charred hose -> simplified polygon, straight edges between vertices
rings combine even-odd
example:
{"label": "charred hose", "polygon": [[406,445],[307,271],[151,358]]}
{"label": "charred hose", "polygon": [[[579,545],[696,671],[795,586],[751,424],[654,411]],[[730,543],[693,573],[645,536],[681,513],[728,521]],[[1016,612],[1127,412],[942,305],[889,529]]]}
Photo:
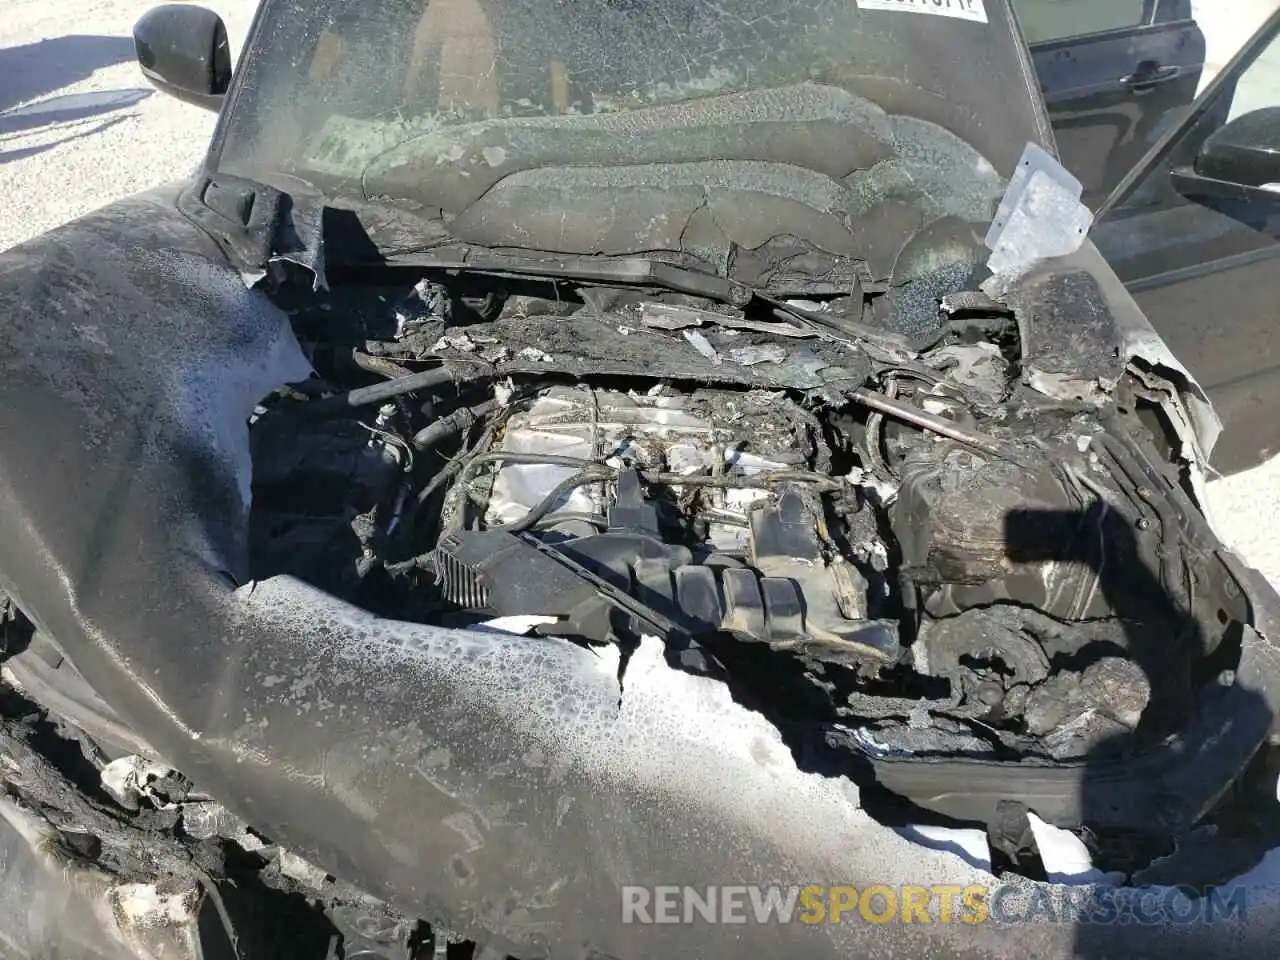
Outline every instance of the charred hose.
{"label": "charred hose", "polygon": [[356,350],[352,350],[351,355],[352,362],[358,367],[364,371],[391,379],[397,379],[412,375],[412,371],[391,359],[379,356],[375,356]]}
{"label": "charred hose", "polygon": [[446,363],[437,367],[403,376],[381,383],[355,389],[307,404],[304,412],[310,416],[317,417],[338,415],[354,408],[380,403],[412,392],[459,383],[469,380],[485,379],[493,376],[492,370],[480,365]]}
{"label": "charred hose", "polygon": [[612,478],[616,474],[608,467],[597,465],[569,477],[562,481],[528,511],[526,515],[513,522],[489,528],[489,529],[514,533],[523,532],[531,529],[540,522],[558,506],[562,500],[574,491],[588,484]]}
{"label": "charred hose", "polygon": [[490,400],[471,407],[463,407],[451,414],[440,418],[413,436],[411,443],[416,450],[423,450],[433,447],[454,436],[464,433],[498,408],[497,400]]}

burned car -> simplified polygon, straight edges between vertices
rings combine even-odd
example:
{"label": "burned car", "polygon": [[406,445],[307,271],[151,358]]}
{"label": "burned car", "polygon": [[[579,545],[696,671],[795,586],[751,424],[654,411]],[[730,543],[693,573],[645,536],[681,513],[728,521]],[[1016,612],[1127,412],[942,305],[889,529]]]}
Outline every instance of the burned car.
{"label": "burned car", "polygon": [[[115,204],[0,256],[0,563],[5,643],[0,816],[135,956],[830,957],[882,952],[991,956],[1255,948],[1277,929],[1261,907],[1223,927],[942,924],[646,922],[623,909],[631,891],[690,885],[983,885],[995,879],[1043,892],[1064,874],[1046,837],[1076,843],[1092,867],[1134,882],[1202,886],[1244,873],[1265,850],[1256,828],[1276,804],[1268,748],[1280,695],[1275,592],[1220,545],[1202,514],[1203,468],[1218,431],[1212,408],[1087,240],[1080,186],[1060,166],[1017,23],[1004,0],[731,0],[710,6],[670,0],[396,0],[298,5],[265,0],[233,80],[224,29],[199,6],[160,6],[136,28],[141,67],[161,87],[222,111],[207,162],[193,179]],[[977,831],[981,854],[955,853]]]}

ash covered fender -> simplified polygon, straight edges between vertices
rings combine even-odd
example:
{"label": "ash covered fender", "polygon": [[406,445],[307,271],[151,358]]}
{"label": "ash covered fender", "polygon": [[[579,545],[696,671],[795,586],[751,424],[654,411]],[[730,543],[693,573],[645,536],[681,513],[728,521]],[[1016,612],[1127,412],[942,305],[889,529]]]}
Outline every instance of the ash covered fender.
{"label": "ash covered fender", "polygon": [[1090,241],[1085,241],[1079,250],[1064,256],[1041,261],[1003,290],[1000,298],[1014,311],[1023,345],[1023,380],[1029,387],[1056,399],[1106,403],[1124,373],[1136,366],[1167,380],[1178,393],[1164,407],[1182,443],[1182,456],[1202,474],[1223,427],[1203,389],[1162,340],[1144,313]]}
{"label": "ash covered fender", "polygon": [[[654,641],[646,641],[621,674],[612,655],[557,641],[381,621],[289,578],[244,583],[249,410],[270,388],[307,372],[284,315],[245,283],[211,240],[175,210],[172,192],[161,191],[109,207],[0,257],[0,586],[63,649],[89,683],[167,760],[280,846],[414,915],[519,956],[739,958],[743,952],[822,958],[869,954],[1019,958],[1071,954],[1079,931],[1069,923],[1018,926],[1016,937],[999,924],[831,923],[623,923],[623,887],[754,883],[872,885],[991,884],[991,875],[950,853],[926,849],[871,819],[849,780],[805,771],[766,720],[734,702],[725,686],[669,669]],[[1251,955],[1280,936],[1280,911],[1256,910],[1231,927],[1106,929],[1110,952],[1174,947]],[[1259,583],[1263,603],[1279,602]]]}
{"label": "ash covered fender", "polygon": [[1088,237],[1094,213],[1082,203],[1080,181],[1039,145],[1029,142],[1012,176],[984,241],[992,253],[987,265],[992,274],[982,285],[984,292],[1014,309],[1023,349],[1023,383],[1053,399],[1105,404],[1125,371],[1146,370],[1169,381],[1179,395],[1163,405],[1181,441],[1183,457],[1194,466],[1198,494],[1203,502],[1203,469],[1223,428],[1203,390],[1172,353]]}

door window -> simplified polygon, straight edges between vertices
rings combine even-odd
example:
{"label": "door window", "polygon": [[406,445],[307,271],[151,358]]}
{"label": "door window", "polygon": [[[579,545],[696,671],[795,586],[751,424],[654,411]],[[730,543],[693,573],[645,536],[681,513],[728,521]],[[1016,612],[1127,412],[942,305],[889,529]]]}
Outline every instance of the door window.
{"label": "door window", "polygon": [[1140,162],[1162,132],[1173,126],[1195,99],[1205,59],[1205,36],[1191,16],[1191,0],[1012,0],[1026,35],[1032,41],[1031,52],[1056,137],[1061,161],[1083,184],[1086,203],[1096,209],[1131,169]]}
{"label": "door window", "polygon": [[[1213,457],[1219,470],[1248,467],[1280,451],[1280,418],[1275,414],[1280,378],[1280,195],[1263,188],[1280,180],[1280,167],[1269,171],[1265,141],[1280,119],[1280,21],[1275,18],[1195,105],[1188,117],[1162,140],[1101,209],[1091,237],[1172,350],[1209,393],[1227,429]],[[1264,149],[1253,155],[1247,150],[1253,143]]]}
{"label": "door window", "polygon": [[1224,113],[1227,121],[1262,108],[1280,106],[1280,40],[1274,40],[1260,51],[1257,57],[1240,75],[1226,93],[1231,103]]}
{"label": "door window", "polygon": [[1147,0],[1014,0],[1013,4],[1023,28],[1028,43],[1036,43],[1108,31],[1131,28],[1142,24],[1146,21]]}
{"label": "door window", "polygon": [[[1260,37],[1199,101],[1185,121],[1166,138],[1155,154],[1146,158],[1140,169],[1132,174],[1108,203],[1106,215],[1115,216],[1130,212],[1155,208],[1184,207],[1198,202],[1180,193],[1174,184],[1172,174],[1177,169],[1194,169],[1207,140],[1227,124],[1258,111],[1280,106],[1280,25],[1266,27],[1266,37]],[[1237,205],[1233,212],[1249,214],[1248,210]]]}

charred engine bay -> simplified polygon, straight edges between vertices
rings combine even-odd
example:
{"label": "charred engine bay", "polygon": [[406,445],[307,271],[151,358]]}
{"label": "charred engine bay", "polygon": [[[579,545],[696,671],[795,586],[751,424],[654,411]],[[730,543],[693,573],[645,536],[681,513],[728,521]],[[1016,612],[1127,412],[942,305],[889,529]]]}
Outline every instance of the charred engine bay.
{"label": "charred engine bay", "polygon": [[[1199,512],[1169,413],[1173,388],[1155,368],[1108,351],[1105,323],[1038,331],[1025,298],[1011,307],[971,292],[943,298],[933,322],[898,328],[876,289],[808,301],[772,301],[754,292],[738,306],[638,284],[614,287],[458,271],[394,268],[331,274],[332,289],[272,288],[317,374],[265,397],[249,421],[252,480],[248,577],[258,581],[287,573],[382,617],[466,629],[501,621],[517,643],[617,648],[622,699],[628,696],[628,658],[645,637],[661,640],[670,667],[712,679],[779,730],[802,772],[852,779],[865,812],[886,824],[982,826],[996,870],[1047,879],[1028,814],[1079,833],[1098,868],[1123,871],[1136,883],[1214,884],[1235,878],[1280,839],[1274,796],[1276,758],[1226,704],[1259,641],[1249,601]],[[341,940],[343,956],[494,958],[502,951],[415,919],[259,833],[159,757],[85,682],[55,641],[0,597],[0,651],[13,695],[0,695],[0,765],[8,769],[0,817],[23,824],[60,866],[85,867],[160,890],[222,890],[201,902],[247,957],[316,956]],[[1043,389],[1045,377],[1107,385],[1101,394],[1061,400]],[[1078,278],[1044,284],[1049,317],[1077,321],[1056,294],[1089,285]]]}
{"label": "charred engine bay", "polygon": [[[909,812],[991,824],[993,815],[938,785],[982,780],[994,760],[1030,784],[1039,773],[1125,763],[1172,743],[1205,702],[1231,682],[1250,612],[1189,494],[1159,407],[1169,384],[1134,366],[1102,403],[1055,400],[1024,385],[1022,346],[1014,312],[975,293],[943,300],[936,331],[912,342],[877,317],[875,295],[742,308],[650,289],[395,271],[373,284],[338,284],[322,300],[282,301],[319,377],[265,400],[251,425],[254,476],[250,571],[256,579],[288,572],[382,616],[462,628],[517,617],[531,644],[552,636],[587,645],[617,644],[625,658],[643,634],[662,638],[672,666],[717,677],[785,732],[800,762],[882,787]],[[1092,828],[1168,834],[1176,826],[1120,802]],[[1080,827],[1078,779],[1063,778],[1061,825]],[[1232,781],[1239,769],[1206,773]]]}

